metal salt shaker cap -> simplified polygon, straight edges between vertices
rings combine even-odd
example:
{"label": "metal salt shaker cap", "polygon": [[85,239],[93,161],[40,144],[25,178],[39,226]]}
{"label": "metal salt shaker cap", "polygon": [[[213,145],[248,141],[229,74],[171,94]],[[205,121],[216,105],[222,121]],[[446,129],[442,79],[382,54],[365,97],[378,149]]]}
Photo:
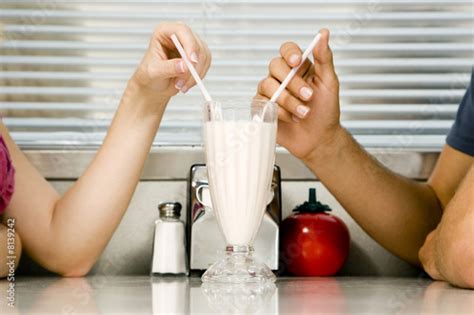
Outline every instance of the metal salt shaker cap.
{"label": "metal salt shaker cap", "polygon": [[178,202],[163,202],[158,205],[159,212],[160,214],[160,218],[173,218],[178,219],[180,218],[180,214],[182,207],[180,203]]}

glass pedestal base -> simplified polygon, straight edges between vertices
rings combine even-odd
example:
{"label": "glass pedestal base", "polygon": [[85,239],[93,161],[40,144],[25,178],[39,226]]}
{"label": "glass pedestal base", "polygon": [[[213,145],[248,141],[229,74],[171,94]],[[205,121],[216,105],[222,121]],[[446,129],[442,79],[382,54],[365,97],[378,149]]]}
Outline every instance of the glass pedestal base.
{"label": "glass pedestal base", "polygon": [[274,282],[276,278],[271,269],[263,263],[258,261],[253,255],[253,248],[250,246],[227,246],[225,257],[218,261],[208,268],[201,278],[203,282],[208,283],[253,283]]}

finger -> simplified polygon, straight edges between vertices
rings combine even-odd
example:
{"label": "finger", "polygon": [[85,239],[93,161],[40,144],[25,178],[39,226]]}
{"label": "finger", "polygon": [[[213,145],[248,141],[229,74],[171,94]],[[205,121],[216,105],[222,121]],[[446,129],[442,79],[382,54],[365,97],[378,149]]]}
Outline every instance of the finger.
{"label": "finger", "polygon": [[171,78],[179,76],[182,76],[189,71],[188,70],[184,63],[182,59],[176,58],[177,59],[163,60],[157,60],[151,63],[148,67],[148,74],[150,79],[161,78],[159,79],[167,78]]}
{"label": "finger", "polygon": [[[210,65],[211,60],[210,53],[207,47],[201,47],[200,52],[201,52],[199,58],[200,62],[195,66],[196,71],[198,74],[200,78],[205,78],[204,77],[208,70]],[[181,89],[181,93],[186,93],[188,90],[196,84],[195,79],[191,76],[189,76]],[[199,43],[204,46],[203,41]]]}
{"label": "finger", "polygon": [[[289,83],[286,89],[290,91],[293,95],[299,98],[304,101],[307,101],[311,99],[313,91],[308,83],[299,75],[295,75]],[[271,61],[270,66],[270,74],[279,81],[282,82],[286,77],[291,70],[284,59],[280,58],[276,58]]]}
{"label": "finger", "polygon": [[[196,84],[194,77],[190,75],[186,77],[185,82],[182,87],[180,91],[184,94]],[[202,78],[200,74],[202,71],[202,66],[201,66],[198,64],[195,68],[198,75]]]}
{"label": "finger", "polygon": [[329,46],[329,38],[330,34],[327,29],[323,29],[319,32],[321,33],[321,38],[313,50],[313,55],[315,63],[315,72],[318,77],[325,81],[330,80],[337,80],[337,76],[335,70],[333,62],[333,55],[331,50]]}
{"label": "finger", "polygon": [[189,77],[189,75],[184,75],[176,78],[175,81],[174,85],[177,90],[181,92],[185,85]]}
{"label": "finger", "polygon": [[172,34],[176,34],[177,37],[184,49],[188,58],[194,63],[198,63],[200,50],[199,44],[190,27],[182,22],[176,22],[172,23],[163,23],[158,26],[154,34],[160,39],[160,42],[167,44],[168,48],[175,49],[175,47],[170,38]]}
{"label": "finger", "polygon": [[278,119],[285,122],[290,122],[288,123],[294,122],[294,118],[293,120],[294,115],[293,115],[286,110],[281,107],[279,107],[278,110]]}
{"label": "finger", "polygon": [[[293,115],[281,107],[279,106],[278,105],[277,110],[278,119],[282,121],[289,122],[293,122],[292,117]],[[256,100],[270,101],[270,98],[260,94],[257,94],[254,98]]]}
{"label": "finger", "polygon": [[[291,68],[298,66],[301,62],[302,54],[301,48],[297,44],[293,42],[285,42],[280,48],[280,54],[282,57]],[[308,59],[306,59],[299,69],[297,73],[303,76],[312,65],[312,62]]]}
{"label": "finger", "polygon": [[253,100],[262,101],[268,101],[271,99],[261,94],[257,93],[254,97]]}
{"label": "finger", "polygon": [[280,46],[280,54],[283,58],[288,64],[289,66],[294,67],[298,66],[300,64],[302,56],[302,52],[298,45],[296,43],[292,42],[287,42]]}
{"label": "finger", "polygon": [[292,118],[293,122],[298,123],[300,122],[300,118],[296,117],[298,116],[292,115],[291,116],[291,120]]}
{"label": "finger", "polygon": [[[303,105],[301,101],[297,98],[292,95],[288,90],[284,90],[281,94],[277,100],[277,102],[282,108],[301,119],[307,116],[310,110],[308,106]],[[268,77],[260,82],[258,86],[258,93],[262,95],[270,98],[273,94],[278,88],[280,84],[276,79],[272,77]]]}
{"label": "finger", "polygon": [[206,43],[200,39],[199,40],[201,46],[200,51],[203,56],[204,56],[205,64],[204,70],[202,74],[202,77],[204,77],[207,73],[210,67],[212,60],[212,55],[210,50]]}

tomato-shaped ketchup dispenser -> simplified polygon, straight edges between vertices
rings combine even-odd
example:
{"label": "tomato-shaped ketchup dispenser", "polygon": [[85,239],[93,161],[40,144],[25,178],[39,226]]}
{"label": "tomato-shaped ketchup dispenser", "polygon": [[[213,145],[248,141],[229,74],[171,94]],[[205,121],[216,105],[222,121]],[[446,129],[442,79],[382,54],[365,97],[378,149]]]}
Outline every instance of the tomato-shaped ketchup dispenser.
{"label": "tomato-shaped ketchup dispenser", "polygon": [[316,190],[312,187],[309,191],[309,200],[300,205],[292,211],[295,212],[282,222],[280,231],[281,243],[281,253],[283,262],[287,271],[291,274],[297,276],[328,276],[336,274],[344,263],[348,255],[350,243],[350,237],[348,229],[342,220],[328,212],[332,210],[328,206],[321,203],[316,200]]}

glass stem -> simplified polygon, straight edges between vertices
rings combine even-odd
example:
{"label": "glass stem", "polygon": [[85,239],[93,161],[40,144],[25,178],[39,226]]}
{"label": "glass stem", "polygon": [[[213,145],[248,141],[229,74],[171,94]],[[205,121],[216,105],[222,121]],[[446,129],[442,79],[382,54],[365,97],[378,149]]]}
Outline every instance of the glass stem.
{"label": "glass stem", "polygon": [[226,248],[226,254],[231,255],[243,255],[248,254],[246,255],[251,255],[254,251],[253,247],[250,245],[227,245]]}

